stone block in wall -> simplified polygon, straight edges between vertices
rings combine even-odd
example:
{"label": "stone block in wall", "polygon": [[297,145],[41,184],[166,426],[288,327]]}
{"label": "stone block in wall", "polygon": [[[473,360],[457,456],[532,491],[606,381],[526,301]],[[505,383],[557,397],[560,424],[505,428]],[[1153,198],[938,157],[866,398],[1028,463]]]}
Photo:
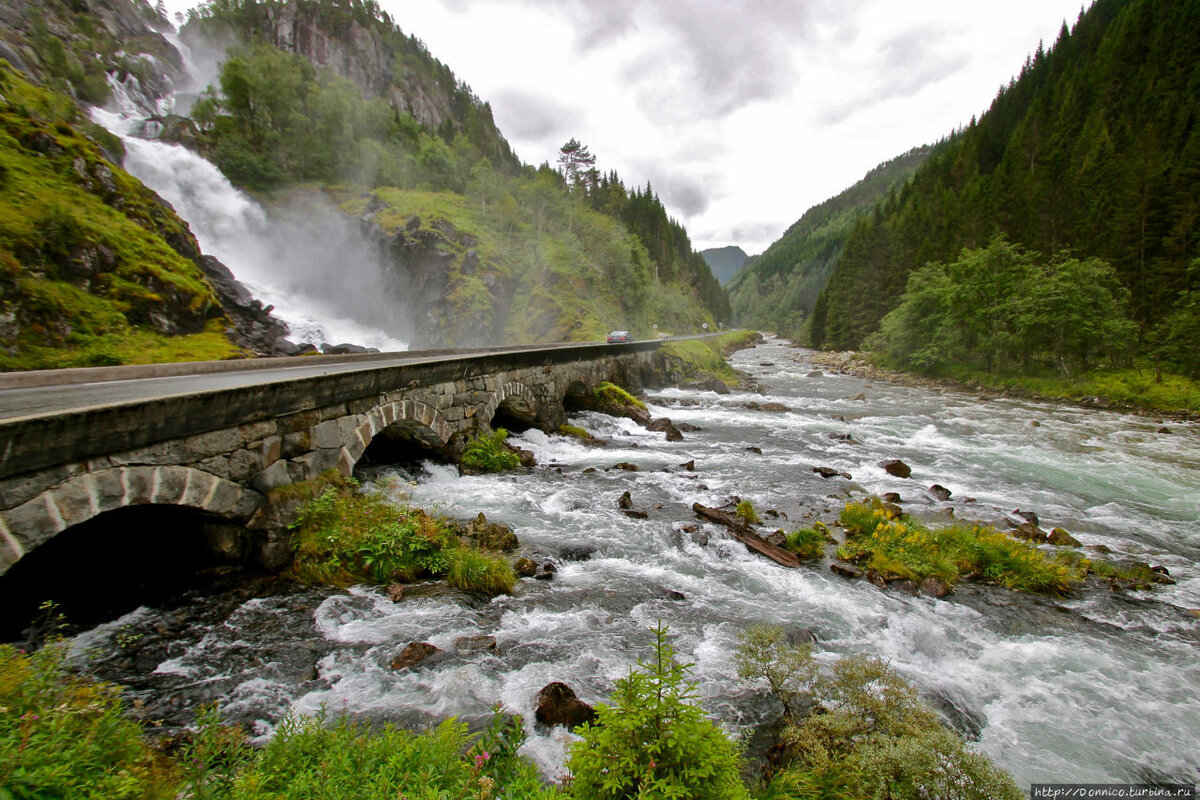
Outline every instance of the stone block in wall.
{"label": "stone block in wall", "polygon": [[244,443],[262,439],[275,434],[277,425],[275,419],[260,421],[240,425],[238,429]]}
{"label": "stone block in wall", "polygon": [[0,508],[12,508],[25,502],[49,488],[70,478],[84,471],[84,464],[71,464],[42,471],[38,473],[7,478],[0,482]]}
{"label": "stone block in wall", "polygon": [[265,494],[278,487],[289,485],[293,482],[287,462],[281,460],[277,460],[261,471],[251,479],[250,484],[253,488]]}
{"label": "stone block in wall", "polygon": [[185,488],[179,499],[179,504],[184,506],[205,509],[211,495],[215,493],[216,488],[221,479],[198,470],[190,470],[188,474]]}
{"label": "stone block in wall", "polygon": [[310,429],[320,422],[321,418],[318,412],[314,411],[306,411],[279,418],[276,422],[277,432],[282,435]]}
{"label": "stone block in wall", "polygon": [[323,471],[337,467],[341,448],[321,448],[297,457],[291,462],[303,465],[303,475],[302,480],[308,480],[318,477]]}
{"label": "stone block in wall", "polygon": [[368,413],[373,408],[379,404],[380,400],[379,396],[371,396],[369,397],[359,398],[346,402],[347,413],[353,415]]}
{"label": "stone block in wall", "polygon": [[313,428],[312,433],[313,444],[318,448],[338,448],[344,443],[338,419],[331,419],[322,422]]}
{"label": "stone block in wall", "polygon": [[125,481],[127,488],[126,505],[141,505],[153,502],[155,481],[154,474],[157,468],[140,466],[125,468]]}
{"label": "stone block in wall", "polygon": [[347,448],[343,447],[339,453],[336,467],[341,474],[345,476],[352,475],[354,466],[358,458],[351,455]]}
{"label": "stone block in wall", "polygon": [[48,493],[50,500],[58,510],[61,519],[68,526],[84,522],[99,513],[99,509],[91,492],[92,482],[87,475],[82,475],[57,487]]}
{"label": "stone block in wall", "polygon": [[24,555],[25,551],[18,540],[7,531],[2,520],[0,520],[0,574],[4,573]]}
{"label": "stone block in wall", "polygon": [[42,495],[6,512],[4,516],[4,523],[26,552],[30,551],[60,532],[66,527],[58,513],[57,509],[51,504],[47,495]]}
{"label": "stone block in wall", "polygon": [[93,474],[96,498],[99,507],[106,510],[123,506],[126,492],[125,477],[126,470],[123,468],[107,469]]}
{"label": "stone block in wall", "polygon": [[165,466],[155,469],[155,484],[152,501],[157,504],[177,504],[184,495],[187,486],[188,476],[187,470],[183,468]]}
{"label": "stone block in wall", "polygon": [[270,464],[282,458],[282,437],[278,435],[271,435],[262,440],[253,448],[247,447],[257,451],[263,464]]}
{"label": "stone block in wall", "polygon": [[230,459],[228,455],[219,455],[194,463],[196,468],[217,476],[228,479],[230,476]]}
{"label": "stone block in wall", "polygon": [[187,437],[179,441],[174,449],[176,456],[170,464],[179,464],[188,463],[212,456],[233,451],[242,447],[245,442],[237,428],[227,428],[219,430]]}
{"label": "stone block in wall", "polygon": [[290,459],[312,450],[311,435],[309,430],[301,430],[288,433],[282,437],[281,457],[285,459]]}
{"label": "stone block in wall", "polygon": [[339,403],[323,407],[318,410],[320,421],[324,421],[346,416],[347,412],[345,403]]}
{"label": "stone block in wall", "polygon": [[443,418],[448,422],[453,423],[458,422],[464,419],[466,414],[466,409],[462,406],[457,405],[450,408],[443,413]]}

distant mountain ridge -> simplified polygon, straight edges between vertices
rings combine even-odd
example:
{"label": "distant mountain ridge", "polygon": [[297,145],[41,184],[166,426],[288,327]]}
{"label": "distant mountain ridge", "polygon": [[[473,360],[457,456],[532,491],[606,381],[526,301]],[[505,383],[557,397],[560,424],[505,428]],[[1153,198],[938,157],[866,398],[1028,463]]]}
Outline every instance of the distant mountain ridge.
{"label": "distant mountain ridge", "polygon": [[734,245],[717,248],[711,248],[701,251],[700,254],[708,265],[717,279],[722,285],[726,285],[742,267],[749,257],[741,247]]}
{"label": "distant mountain ridge", "polygon": [[905,183],[917,169],[937,148],[923,145],[877,166],[848,189],[810,209],[761,255],[754,258],[728,285],[732,311],[738,324],[776,331],[785,336],[798,337],[830,275],[856,220]]}

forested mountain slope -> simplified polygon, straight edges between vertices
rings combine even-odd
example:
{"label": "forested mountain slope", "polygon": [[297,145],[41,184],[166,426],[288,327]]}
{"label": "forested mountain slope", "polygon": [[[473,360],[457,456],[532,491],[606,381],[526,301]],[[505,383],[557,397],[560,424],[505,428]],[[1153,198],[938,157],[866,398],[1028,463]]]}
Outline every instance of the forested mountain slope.
{"label": "forested mountain slope", "polygon": [[830,275],[856,220],[906,181],[935,148],[923,146],[881,164],[844,192],[810,209],[761,255],[735,276],[728,286],[733,314],[739,324],[772,330],[789,337],[798,337]]}
{"label": "forested mountain slope", "polygon": [[[947,304],[965,296],[947,287],[970,287],[976,296],[975,307],[954,312],[988,318],[983,338],[923,352],[925,363],[971,359],[990,366],[1015,360],[1035,363],[1054,347],[1046,340],[1030,352],[1032,331],[1025,328],[1064,311],[1128,315],[1136,327],[1124,331],[1117,325],[1080,346],[1081,363],[1102,352],[1127,359],[1134,349],[1176,359],[1188,315],[1196,317],[1200,234],[1200,36],[1200,0],[1096,0],[1069,31],[1065,24],[1051,49],[1040,47],[979,120],[958,133],[917,171],[908,186],[857,223],[813,315],[812,343],[829,347],[856,347],[913,289],[925,298],[925,306],[907,305],[906,319],[943,320],[939,333],[953,339]],[[1111,268],[1115,285],[1095,309],[1033,292],[1072,271],[1071,255],[1077,266],[1092,258]],[[939,272],[923,273],[920,287],[909,284],[910,275],[925,264],[958,260],[965,247],[973,252]],[[1006,290],[1003,263],[1019,263],[1035,270],[1024,278],[1013,277]],[[899,358],[913,355],[896,344],[902,321],[893,318],[887,343]],[[1063,285],[1084,280],[1073,274]],[[990,290],[980,286],[996,276]]]}

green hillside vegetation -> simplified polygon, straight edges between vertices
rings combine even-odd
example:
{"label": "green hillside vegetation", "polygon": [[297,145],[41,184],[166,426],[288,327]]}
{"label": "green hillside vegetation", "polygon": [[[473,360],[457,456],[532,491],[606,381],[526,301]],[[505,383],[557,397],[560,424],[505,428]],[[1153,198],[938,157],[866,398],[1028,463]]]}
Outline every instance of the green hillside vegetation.
{"label": "green hillside vegetation", "polygon": [[484,262],[479,273],[455,268],[445,301],[434,316],[473,326],[470,334],[444,329],[461,343],[595,339],[617,327],[648,336],[654,323],[667,332],[692,332],[729,316],[728,299],[680,224],[670,218],[651,187],[628,189],[615,173],[599,174],[593,156],[574,140],[564,146],[558,169],[520,165],[491,122],[491,111],[413,38],[404,36],[374,3],[310,3],[301,8],[336,37],[352,22],[371,30],[395,59],[389,91],[417,78],[449,90],[455,114],[434,130],[398,109],[381,94],[363,93],[355,84],[271,44],[267,20],[282,3],[245,0],[216,0],[198,9],[189,25],[239,32],[244,43],[232,49],[218,81],[192,110],[203,148],[235,183],[262,192],[280,192],[304,182],[328,186],[344,198],[352,198],[354,186],[372,191],[375,202],[349,200],[343,210],[368,214],[389,234],[416,215],[424,231],[440,231],[447,249],[463,256],[470,249]]}
{"label": "green hillside vegetation", "polygon": [[214,294],[196,264],[179,254],[168,242],[195,245],[185,225],[151,192],[107,159],[96,142],[112,147],[116,141],[84,119],[74,102],[63,94],[30,84],[6,63],[0,60],[0,368],[5,370],[226,358],[241,353],[223,332],[227,324]]}
{"label": "green hillside vegetation", "polygon": [[[858,347],[884,322],[882,343],[903,366],[919,368],[947,363],[973,365],[994,372],[1016,368],[1025,374],[1068,373],[1102,362],[1121,368],[1146,358],[1193,376],[1199,375],[1200,265],[1200,37],[1200,3],[1195,0],[1097,0],[1069,31],[1065,23],[1052,49],[1038,48],[984,116],[956,134],[920,168],[904,188],[857,221],[825,291],[814,308],[810,342],[833,349]],[[949,328],[969,320],[969,329],[948,338]]]}
{"label": "green hillside vegetation", "polygon": [[787,337],[802,337],[804,323],[809,317],[857,220],[891,192],[896,191],[934,151],[933,147],[923,145],[872,169],[862,180],[835,197],[811,208],[762,254],[749,263],[733,278],[728,287],[734,317],[738,324],[775,331]]}

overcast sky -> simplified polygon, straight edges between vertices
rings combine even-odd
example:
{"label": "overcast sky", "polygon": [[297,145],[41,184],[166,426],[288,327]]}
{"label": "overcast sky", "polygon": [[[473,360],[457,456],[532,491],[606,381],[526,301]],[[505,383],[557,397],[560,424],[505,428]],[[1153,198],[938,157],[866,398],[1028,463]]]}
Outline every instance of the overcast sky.
{"label": "overcast sky", "polygon": [[[560,146],[572,137],[589,146],[601,171],[616,169],[628,186],[651,183],[672,216],[685,223],[696,249],[736,244],[751,254],[761,252],[809,208],[847,188],[878,163],[944,136],[984,111],[1041,40],[1053,43],[1064,19],[1072,26],[1085,2],[1077,0],[527,0],[379,0],[401,28],[419,38],[492,108],[499,127],[524,162],[555,164]],[[167,0],[172,11],[196,4],[187,0]]]}

